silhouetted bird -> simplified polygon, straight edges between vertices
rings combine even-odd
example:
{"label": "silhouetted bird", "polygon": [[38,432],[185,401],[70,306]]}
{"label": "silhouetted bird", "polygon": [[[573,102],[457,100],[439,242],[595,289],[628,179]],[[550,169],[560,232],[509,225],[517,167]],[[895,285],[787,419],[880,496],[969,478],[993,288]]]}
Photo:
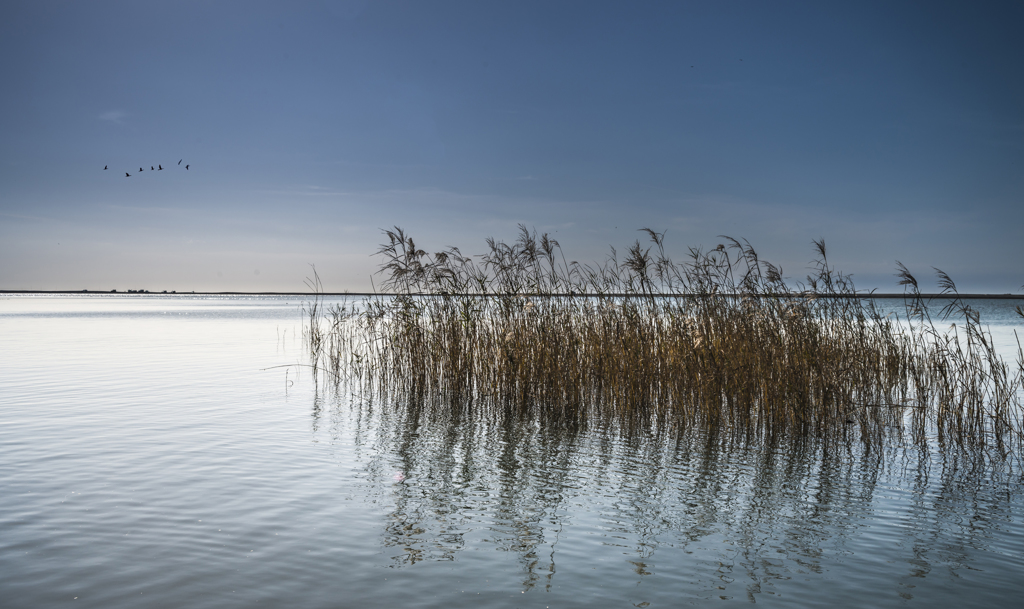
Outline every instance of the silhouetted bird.
{"label": "silhouetted bird", "polygon": [[130,177],[130,174],[126,172],[126,177]]}
{"label": "silhouetted bird", "polygon": [[141,166],[139,170],[140,172],[144,171],[144,170]]}
{"label": "silhouetted bird", "polygon": [[107,170],[108,168],[109,167],[105,165],[104,170]]}
{"label": "silhouetted bird", "polygon": [[151,166],[151,170],[154,170],[154,168],[155,167]]}
{"label": "silhouetted bird", "polygon": [[189,169],[189,165],[187,163],[186,168],[187,171]]}
{"label": "silhouetted bird", "polygon": [[183,159],[181,159],[180,161],[179,159],[178,165],[180,165]]}
{"label": "silhouetted bird", "polygon": [[158,170],[162,170],[162,165],[158,165]]}

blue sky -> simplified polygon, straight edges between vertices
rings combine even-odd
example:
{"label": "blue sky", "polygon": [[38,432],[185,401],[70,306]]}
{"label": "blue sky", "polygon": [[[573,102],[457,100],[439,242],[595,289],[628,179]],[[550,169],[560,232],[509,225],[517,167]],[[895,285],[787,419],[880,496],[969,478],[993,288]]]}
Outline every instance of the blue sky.
{"label": "blue sky", "polygon": [[381,228],[402,225],[429,251],[452,245],[480,254],[486,236],[513,240],[518,223],[554,234],[572,260],[594,260],[639,238],[641,226],[668,232],[669,249],[680,258],[690,246],[715,247],[722,233],[746,239],[795,281],[806,275],[814,238],[825,238],[832,260],[865,288],[897,289],[892,273],[898,259],[931,282],[931,266],[947,270],[965,292],[1019,292],[1024,278],[1024,9],[1021,3],[555,2],[419,2],[281,3],[240,2],[84,3],[32,1],[0,5],[0,289],[299,290],[314,263],[330,290],[368,290]]}

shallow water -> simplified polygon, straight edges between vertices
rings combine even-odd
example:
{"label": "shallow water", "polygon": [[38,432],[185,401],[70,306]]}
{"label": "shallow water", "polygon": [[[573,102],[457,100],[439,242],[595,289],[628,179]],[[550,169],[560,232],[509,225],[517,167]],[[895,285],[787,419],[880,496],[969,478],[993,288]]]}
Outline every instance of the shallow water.
{"label": "shallow water", "polygon": [[[719,438],[692,436],[653,437],[610,428],[554,431],[487,418],[432,418],[410,406],[367,403],[317,390],[305,368],[289,365],[303,361],[301,303],[293,298],[204,298],[150,296],[16,297],[0,300],[0,607],[101,607],[348,606],[656,607],[730,600],[796,606],[981,606],[1004,604],[1024,594],[1024,486],[1018,473],[904,449],[872,454],[856,446],[733,446]],[[1015,300],[977,302],[1005,354],[1012,356]]]}

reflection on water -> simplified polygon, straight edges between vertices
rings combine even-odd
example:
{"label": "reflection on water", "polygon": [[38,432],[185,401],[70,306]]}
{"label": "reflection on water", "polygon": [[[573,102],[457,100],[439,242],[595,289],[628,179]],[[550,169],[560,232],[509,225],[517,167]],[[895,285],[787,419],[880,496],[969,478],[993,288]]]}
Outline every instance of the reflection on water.
{"label": "reflection on water", "polygon": [[463,551],[487,548],[516,555],[523,591],[557,584],[563,547],[581,533],[595,537],[590,551],[596,561],[621,556],[614,568],[639,583],[656,574],[683,578],[690,591],[714,590],[725,596],[753,600],[798,578],[825,575],[839,563],[855,562],[866,546],[892,566],[892,593],[905,600],[937,570],[939,578],[958,577],[965,571],[983,568],[994,543],[1019,513],[1020,479],[1001,462],[930,454],[913,445],[874,452],[860,442],[834,444],[804,439],[748,444],[741,439],[684,431],[656,434],[604,424],[581,429],[554,429],[532,421],[464,408],[457,411],[405,405],[343,404],[328,413],[318,404],[313,408],[314,432],[326,422],[332,441],[373,443],[377,457],[365,463],[367,479],[387,489],[388,510],[381,534],[392,567],[411,567],[422,561],[457,561]]}
{"label": "reflection on water", "polygon": [[302,366],[301,309],[288,299],[94,298],[0,299],[0,550],[0,607],[321,607],[520,607],[701,605],[721,598],[801,606],[979,606],[1007,604],[1024,594],[1024,494],[1018,465],[892,443],[881,453],[859,442],[740,438],[598,420],[562,428],[498,408],[386,402],[321,391]]}

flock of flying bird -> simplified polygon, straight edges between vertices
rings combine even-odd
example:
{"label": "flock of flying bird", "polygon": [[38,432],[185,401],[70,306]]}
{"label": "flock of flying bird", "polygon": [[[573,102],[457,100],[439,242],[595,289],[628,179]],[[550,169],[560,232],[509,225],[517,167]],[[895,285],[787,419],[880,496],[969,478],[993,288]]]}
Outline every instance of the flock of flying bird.
{"label": "flock of flying bird", "polygon": [[[156,167],[151,166],[150,171],[159,171],[164,169],[161,164]],[[138,172],[143,172],[145,168],[140,167]],[[188,170],[190,165],[186,164],[184,169]],[[178,161],[177,165],[181,165],[183,159]],[[108,170],[108,165],[104,165],[104,170]],[[131,177],[130,173],[126,172],[126,177]]]}

